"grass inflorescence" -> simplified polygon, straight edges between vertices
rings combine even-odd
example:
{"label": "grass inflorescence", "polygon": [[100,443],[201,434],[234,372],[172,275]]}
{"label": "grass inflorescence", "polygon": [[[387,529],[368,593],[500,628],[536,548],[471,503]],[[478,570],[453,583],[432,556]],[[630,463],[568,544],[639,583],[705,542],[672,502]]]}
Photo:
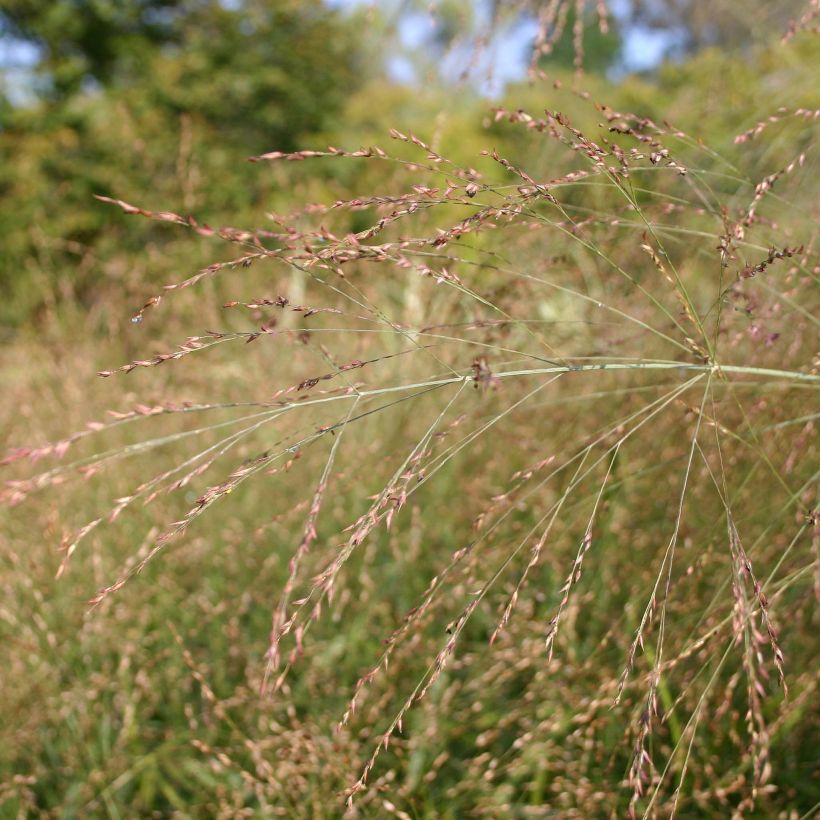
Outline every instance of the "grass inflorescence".
{"label": "grass inflorescence", "polygon": [[[19,644],[2,695],[24,717],[4,731],[28,747],[0,754],[23,772],[6,781],[1,799],[30,811],[63,803],[82,816],[130,805],[222,816],[334,816],[345,808],[372,816],[524,816],[542,806],[566,816],[811,815],[818,793],[811,774],[818,552],[816,425],[818,266],[811,197],[817,113],[799,106],[752,113],[734,141],[716,148],[666,119],[618,110],[557,83],[522,92],[541,109],[496,107],[487,115],[487,146],[467,163],[431,138],[394,128],[386,145],[270,153],[252,158],[265,174],[269,163],[360,163],[364,193],[266,215],[265,228],[212,228],[199,219],[104,197],[114,208],[227,243],[226,257],[164,288],[134,313],[126,360],[103,363],[98,373],[129,398],[74,433],[6,454],[2,501],[42,512],[46,539],[62,541],[58,557],[7,553],[5,624]],[[24,706],[29,691],[48,700],[86,752],[71,751]],[[185,301],[200,325],[182,339],[174,305]],[[22,623],[14,605],[33,596],[35,615]],[[9,538],[26,538],[30,526],[14,513]],[[66,638],[54,621],[58,601],[74,633]],[[77,386],[69,421],[84,415],[83,389]],[[46,598],[42,573],[62,576]],[[61,500],[60,520],[47,514],[55,493]],[[493,146],[493,136],[518,150],[508,155]],[[50,670],[65,676],[52,693]]]}

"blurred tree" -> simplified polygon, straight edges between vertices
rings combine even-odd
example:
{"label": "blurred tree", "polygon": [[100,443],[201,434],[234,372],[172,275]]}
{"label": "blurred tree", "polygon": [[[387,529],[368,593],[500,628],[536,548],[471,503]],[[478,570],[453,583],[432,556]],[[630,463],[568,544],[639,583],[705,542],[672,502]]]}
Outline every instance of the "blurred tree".
{"label": "blurred tree", "polygon": [[233,144],[246,146],[250,152],[295,148],[303,136],[327,128],[363,75],[358,57],[357,34],[352,24],[317,0],[246,0],[227,8],[214,2],[191,11],[179,47],[161,52],[151,64],[150,84],[158,103],[176,112],[197,115],[230,137]]}
{"label": "blurred tree", "polygon": [[[0,267],[0,285],[7,296],[0,308],[0,324],[17,325],[60,296],[96,300],[101,281],[114,278],[121,288],[130,265],[125,258],[137,259],[150,239],[158,254],[171,235],[125,221],[92,199],[94,192],[116,196],[159,208],[195,209],[203,202],[202,189],[208,185],[209,220],[231,222],[241,219],[264,196],[270,208],[271,176],[242,161],[251,153],[301,147],[311,134],[333,132],[348,99],[364,78],[356,17],[335,11],[319,0],[133,0],[0,0],[0,37],[8,43],[33,45],[39,57],[25,90],[30,102],[22,106],[0,98],[0,219],[8,240]],[[104,264],[119,253],[119,265]]]}
{"label": "blurred tree", "polygon": [[623,42],[619,20],[610,16],[600,17],[599,9],[586,6],[581,7],[581,38],[576,40],[576,25],[578,18],[578,5],[566,3],[546,25],[546,31],[539,32],[535,39],[536,46],[541,39],[550,44],[539,60],[541,66],[578,66],[589,72],[603,72],[615,65],[621,55]]}
{"label": "blurred tree", "polygon": [[118,0],[87,0],[44,2],[40,0],[5,0],[0,11],[0,36],[26,41],[39,49],[41,56],[37,73],[48,82],[40,84],[39,91],[51,97],[64,97],[78,91],[88,79],[104,85],[111,82],[116,76],[135,71],[150,52],[161,46],[180,41],[186,19],[195,6],[208,5],[200,0],[134,0],[125,3]]}
{"label": "blurred tree", "polygon": [[680,54],[693,53],[703,48],[711,46],[747,49],[761,38],[783,33],[791,20],[798,16],[809,5],[806,0],[689,0],[627,0],[621,3],[625,25],[642,26],[653,30],[669,32],[672,37],[673,50]]}
{"label": "blurred tree", "polygon": [[294,147],[300,135],[324,128],[358,83],[359,75],[357,35],[351,21],[318,0],[238,0],[229,4],[212,0],[58,0],[46,4],[39,0],[6,0],[0,9],[0,37],[29,43],[38,49],[41,57],[35,69],[35,91],[54,106],[95,87],[123,89],[137,87],[152,90],[154,102],[176,113],[191,113],[220,128],[251,151]]}

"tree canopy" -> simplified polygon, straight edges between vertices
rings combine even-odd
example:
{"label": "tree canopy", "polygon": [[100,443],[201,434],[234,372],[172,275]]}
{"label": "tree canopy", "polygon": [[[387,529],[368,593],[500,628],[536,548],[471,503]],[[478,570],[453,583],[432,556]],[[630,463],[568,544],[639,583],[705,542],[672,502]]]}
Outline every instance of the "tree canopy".
{"label": "tree canopy", "polygon": [[[18,324],[54,290],[80,297],[100,276],[99,266],[90,261],[101,245],[136,249],[146,241],[145,231],[111,224],[111,215],[94,203],[93,194],[144,196],[147,191],[190,208],[196,198],[191,191],[219,175],[220,182],[207,198],[214,214],[240,213],[268,184],[241,161],[249,155],[275,149],[293,150],[319,131],[332,131],[349,97],[362,83],[361,47],[354,16],[339,13],[318,0],[245,0],[231,4],[208,0],[142,0],[126,4],[111,0],[59,0],[47,4],[33,0],[9,0],[0,10],[0,35],[8,42],[26,42],[40,55],[28,81],[31,104],[15,106],[4,100],[0,130],[0,215],[9,236],[0,281],[10,297],[0,312],[4,323]],[[196,168],[198,183],[182,181],[185,163]]]}

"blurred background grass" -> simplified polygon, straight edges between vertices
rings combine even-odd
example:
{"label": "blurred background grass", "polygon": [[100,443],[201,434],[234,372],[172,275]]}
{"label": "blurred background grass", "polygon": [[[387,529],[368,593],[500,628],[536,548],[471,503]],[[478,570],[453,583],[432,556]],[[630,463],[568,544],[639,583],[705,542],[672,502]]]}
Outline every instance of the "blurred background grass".
{"label": "blurred background grass", "polygon": [[[263,216],[374,194],[403,194],[419,175],[400,165],[353,160],[258,165],[244,160],[265,151],[382,144],[390,127],[418,134],[455,162],[504,180],[479,151],[494,148],[538,178],[556,177],[574,167],[548,143],[493,117],[489,109],[561,110],[583,131],[596,129],[601,116],[585,99],[547,83],[510,83],[491,101],[483,62],[470,79],[453,79],[471,36],[491,27],[511,37],[501,64],[525,66],[534,18],[503,4],[439,4],[433,24],[414,3],[365,5],[279,2],[10,2],[0,7],[6,69],[0,105],[1,382],[0,433],[7,449],[59,440],[108,412],[169,401],[250,402],[329,369],[321,332],[355,326],[347,317],[283,314],[281,335],[242,347],[242,341],[106,381],[93,374],[173,347],[192,333],[256,328],[264,311],[226,312],[224,301],[287,293],[293,303],[332,305],[302,272],[261,265],[204,280],[134,323],[129,320],[150,295],[236,250],[181,228],[131,217],[92,198],[99,194],[237,229],[276,224]],[[4,673],[0,680],[0,813],[4,816],[333,817],[412,683],[421,677],[478,580],[543,514],[522,500],[511,509],[503,536],[459,570],[444,601],[421,620],[365,697],[351,726],[334,731],[359,681],[392,635],[516,473],[657,399],[657,383],[637,376],[627,385],[602,376],[568,397],[551,393],[500,428],[491,448],[469,448],[351,558],[331,610],[309,631],[309,648],[277,695],[259,697],[272,616],[328,453],[310,450],[220,502],[120,592],[89,612],[87,602],[188,509],[208,482],[155,506],[135,507],[87,537],[63,578],[55,580],[64,533],[95,519],[147,478],[177,464],[187,442],[115,461],[104,474],[33,492],[23,505],[0,507],[0,617]],[[613,465],[594,568],[587,567],[551,666],[544,662],[543,635],[597,491],[573,498],[559,524],[560,544],[536,568],[508,628],[491,650],[486,645],[515,583],[506,580],[469,622],[455,658],[388,748],[355,811],[367,816],[623,816],[629,801],[622,786],[634,750],[628,734],[642,707],[640,686],[628,687],[626,709],[610,711],[614,690],[654,577],[653,557],[667,533],[680,474],[679,430],[639,435]],[[779,107],[816,108],[817,44],[811,33],[778,42],[802,4],[679,4],[622,6],[605,36],[590,14],[583,87],[612,108],[671,123],[710,147],[697,157],[715,192],[738,203],[750,200],[753,183],[805,152],[810,164],[772,203],[763,229],[799,245],[817,236],[811,158],[816,135],[801,117],[772,126],[778,137],[734,149],[734,138]],[[818,555],[789,547],[811,532],[800,510],[817,502],[813,431],[791,425],[771,434],[764,448],[798,499],[738,455],[737,517],[764,541],[761,577],[773,572],[793,695],[786,708],[767,683],[771,772],[749,816],[802,818],[817,810],[814,574]],[[688,711],[664,724],[658,747],[678,742],[703,678],[719,673],[727,695],[706,708],[680,816],[726,816],[741,803],[749,772],[740,661],[722,668],[709,647],[661,696],[665,713],[679,697]],[[366,420],[340,451],[318,536],[322,543],[353,522],[442,404],[435,394]],[[687,569],[669,616],[685,639],[718,627],[732,610],[728,551],[720,548],[721,508],[714,497],[687,519]],[[472,283],[509,313],[554,323],[549,341],[595,355],[621,332],[596,325],[576,303],[502,283],[483,266]],[[398,322],[471,321],[442,291],[387,276],[360,283],[364,293]],[[479,237],[462,255],[505,252],[528,259],[556,257],[590,281],[596,270],[569,241],[559,245],[522,231],[502,250]],[[795,368],[817,339],[787,310],[796,343],[762,350],[740,318],[738,361],[779,369]],[[775,384],[759,387],[753,401],[768,403],[773,423],[811,415],[813,392]],[[505,392],[466,390],[453,407],[478,425],[493,418],[532,384]],[[74,445],[65,461],[144,441],[149,419]],[[715,261],[714,237],[672,246],[705,300],[714,293],[696,272]],[[398,358],[360,372],[379,385],[430,378],[432,363]],[[566,34],[539,66],[568,90],[575,81],[570,19]],[[320,219],[340,236],[372,225],[375,209],[341,209]],[[283,442],[328,421],[319,407],[286,417],[275,434]],[[571,191],[563,201],[613,215],[620,208],[609,190]],[[668,56],[637,74],[628,69],[655,36]],[[338,363],[373,354],[374,342],[352,335]],[[815,279],[794,297],[810,314],[817,309]],[[160,433],[181,433],[203,422],[172,417]],[[491,344],[517,348],[524,337],[498,330]],[[444,215],[419,218],[422,231],[459,217]],[[24,480],[30,468],[6,464],[7,481]],[[707,215],[686,223],[689,230],[715,231]],[[462,434],[454,421],[436,448]],[[208,425],[234,418],[218,408]],[[324,566],[313,556],[306,577]],[[309,211],[292,222],[312,225]]]}

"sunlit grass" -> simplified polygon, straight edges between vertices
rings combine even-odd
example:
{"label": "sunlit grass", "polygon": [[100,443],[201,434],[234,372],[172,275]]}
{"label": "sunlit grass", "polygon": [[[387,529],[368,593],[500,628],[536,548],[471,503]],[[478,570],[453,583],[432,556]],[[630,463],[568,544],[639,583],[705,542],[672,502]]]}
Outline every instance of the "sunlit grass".
{"label": "sunlit grass", "polygon": [[[806,180],[816,165],[800,131],[802,160],[771,169],[761,148],[757,179],[736,170],[751,148],[742,140],[729,157],[666,125],[594,110],[606,124],[589,135],[560,114],[498,113],[504,128],[524,130],[533,152],[506,158],[489,150],[472,168],[396,131],[400,154],[333,150],[305,162],[375,162],[392,169],[372,196],[223,238],[238,246],[230,264],[205,269],[139,310],[114,303],[126,330],[102,351],[90,332],[28,342],[3,353],[2,366],[15,394],[2,419],[10,445],[2,494],[2,637],[7,648],[0,804],[12,815],[340,816],[348,803],[366,816],[522,816],[545,807],[565,816],[811,813],[818,797],[811,776],[818,546],[816,440],[818,266]],[[350,209],[373,217],[357,235],[345,232]],[[186,231],[186,218],[157,217]]]}

